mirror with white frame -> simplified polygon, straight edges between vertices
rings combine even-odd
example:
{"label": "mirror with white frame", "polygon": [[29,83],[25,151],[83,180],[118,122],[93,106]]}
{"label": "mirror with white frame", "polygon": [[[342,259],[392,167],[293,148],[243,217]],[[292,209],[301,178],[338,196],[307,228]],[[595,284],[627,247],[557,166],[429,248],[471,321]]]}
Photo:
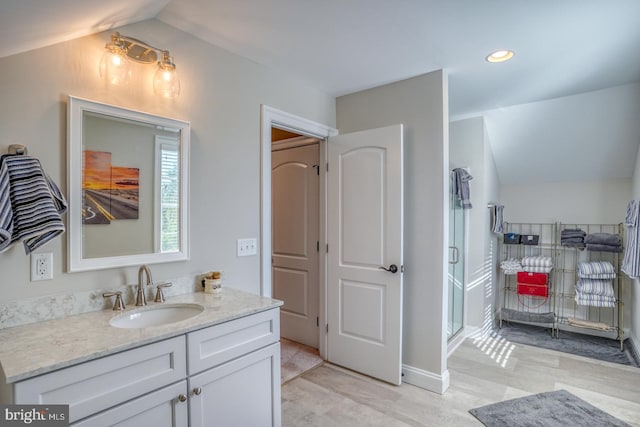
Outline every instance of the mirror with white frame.
{"label": "mirror with white frame", "polygon": [[70,96],[68,102],[68,251],[68,270],[72,272],[153,263],[187,260],[189,256],[188,233],[188,177],[190,126],[188,122],[172,119]]}

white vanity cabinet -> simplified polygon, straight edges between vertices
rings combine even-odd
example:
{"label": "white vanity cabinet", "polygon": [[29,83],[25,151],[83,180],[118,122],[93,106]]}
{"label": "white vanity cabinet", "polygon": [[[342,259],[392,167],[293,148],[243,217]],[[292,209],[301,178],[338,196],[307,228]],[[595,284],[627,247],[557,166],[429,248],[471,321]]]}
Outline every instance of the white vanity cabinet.
{"label": "white vanity cabinet", "polygon": [[189,384],[190,426],[195,427],[224,426],[276,427],[281,425],[279,318],[279,309],[263,312],[210,328],[187,334],[189,375]]}
{"label": "white vanity cabinet", "polygon": [[280,380],[279,309],[273,308],[184,334],[82,363],[11,384],[12,403],[35,404],[70,404],[69,415],[71,425],[84,427],[121,426],[159,427],[168,426],[222,426],[281,427]]}

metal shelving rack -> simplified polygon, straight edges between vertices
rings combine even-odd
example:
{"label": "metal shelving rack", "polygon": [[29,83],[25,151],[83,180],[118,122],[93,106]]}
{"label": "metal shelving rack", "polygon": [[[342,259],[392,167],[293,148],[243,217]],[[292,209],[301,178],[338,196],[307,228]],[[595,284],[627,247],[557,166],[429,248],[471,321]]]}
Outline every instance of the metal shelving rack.
{"label": "metal shelving rack", "polygon": [[[575,224],[553,223],[504,223],[505,233],[536,234],[540,236],[538,245],[520,245],[500,244],[500,261],[511,258],[520,259],[526,256],[548,256],[552,258],[554,267],[549,275],[549,297],[545,300],[539,297],[522,296],[516,293],[517,285],[516,275],[507,275],[500,271],[500,310],[499,314],[500,326],[506,321],[549,326],[552,331],[552,336],[558,336],[560,330],[594,335],[619,340],[621,351],[624,345],[624,280],[620,271],[623,253],[597,252],[560,245],[560,235],[562,230],[568,228],[580,228],[588,234],[597,233],[617,234],[623,237],[623,224]],[[575,301],[575,286],[578,280],[577,271],[578,262],[597,261],[610,261],[617,273],[613,283],[617,303],[612,308],[577,305]],[[568,323],[569,318],[608,324],[608,330],[598,330],[573,326]]]}
{"label": "metal shelving rack", "polygon": [[[558,259],[556,273],[556,315],[559,329],[572,332],[585,333],[620,340],[620,349],[623,350],[624,343],[624,280],[620,271],[623,253],[597,252],[572,247],[558,246]],[[589,262],[592,261],[608,261],[613,265],[617,273],[613,283],[616,299],[615,307],[599,307],[576,305],[575,300],[575,285],[578,281],[577,266],[579,262]],[[580,228],[588,234],[597,233],[605,233],[616,234],[623,238],[623,224],[568,224],[558,223],[558,234],[562,229]],[[607,324],[610,329],[604,330],[587,329],[573,326],[568,323],[568,318],[573,318]]]}
{"label": "metal shelving rack", "polygon": [[500,260],[515,259],[521,259],[528,256],[547,256],[553,259],[554,268],[549,275],[549,294],[547,298],[517,294],[517,275],[504,274],[502,270],[498,276],[501,281],[501,290],[500,305],[501,309],[499,313],[500,327],[504,321],[546,326],[550,327],[552,336],[557,335],[557,325],[555,313],[555,282],[554,278],[559,234],[556,223],[510,223],[504,222],[505,233],[516,233],[522,235],[539,235],[538,245],[509,244],[501,243]]}

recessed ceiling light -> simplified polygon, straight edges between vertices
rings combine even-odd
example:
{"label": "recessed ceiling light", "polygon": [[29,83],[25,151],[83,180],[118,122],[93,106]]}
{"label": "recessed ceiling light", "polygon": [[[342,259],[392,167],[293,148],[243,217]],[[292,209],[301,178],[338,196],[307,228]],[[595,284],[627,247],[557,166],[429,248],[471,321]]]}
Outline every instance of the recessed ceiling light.
{"label": "recessed ceiling light", "polygon": [[492,53],[486,57],[486,60],[493,63],[502,62],[506,61],[510,59],[514,56],[514,52],[509,50],[499,50]]}

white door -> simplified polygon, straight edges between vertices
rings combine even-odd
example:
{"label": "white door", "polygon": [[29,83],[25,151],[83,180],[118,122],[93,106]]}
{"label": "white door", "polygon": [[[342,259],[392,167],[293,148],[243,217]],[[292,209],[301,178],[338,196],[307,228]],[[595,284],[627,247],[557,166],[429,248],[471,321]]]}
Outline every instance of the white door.
{"label": "white door", "polygon": [[394,384],[401,384],[403,221],[403,132],[402,124],[383,128],[352,133],[330,138],[328,145],[328,284],[328,351],[327,355],[330,362],[352,369]]}
{"label": "white door", "polygon": [[319,157],[319,144],[286,149],[272,152],[272,278],[274,298],[284,301],[281,311],[281,336],[317,349],[319,342],[318,325],[319,303],[319,177],[318,173]]}

